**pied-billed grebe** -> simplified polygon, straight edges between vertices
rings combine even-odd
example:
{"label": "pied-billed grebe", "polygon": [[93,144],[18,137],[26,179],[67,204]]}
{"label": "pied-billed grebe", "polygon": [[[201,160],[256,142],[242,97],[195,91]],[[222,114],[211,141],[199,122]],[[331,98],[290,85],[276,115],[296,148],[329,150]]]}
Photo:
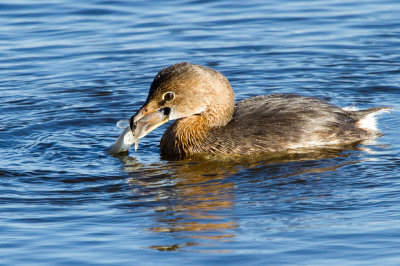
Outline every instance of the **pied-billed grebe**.
{"label": "pied-billed grebe", "polygon": [[387,107],[378,107],[357,111],[347,111],[319,99],[291,94],[287,95],[279,94],[251,97],[234,104],[235,95],[227,79],[219,71],[186,62],[173,65],[160,71],[152,82],[146,102],[136,114],[130,118],[130,125],[136,140],[144,136],[159,126],[171,120],[177,120],[169,126],[162,137],[160,145],[163,154],[183,157],[197,153],[218,154],[248,154],[260,152],[278,152],[353,143],[379,135],[376,127],[374,117],[377,113],[391,109]]}

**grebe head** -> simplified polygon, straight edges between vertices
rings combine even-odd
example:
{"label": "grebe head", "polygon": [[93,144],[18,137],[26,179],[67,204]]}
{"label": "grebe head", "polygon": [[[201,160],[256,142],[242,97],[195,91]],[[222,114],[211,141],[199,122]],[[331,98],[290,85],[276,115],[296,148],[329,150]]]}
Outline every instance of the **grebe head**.
{"label": "grebe head", "polygon": [[202,117],[207,121],[206,127],[224,126],[231,120],[234,107],[234,93],[227,79],[219,72],[209,68],[184,62],[186,63],[179,63],[163,69],[158,73],[152,82],[146,102],[135,115],[131,117],[130,121],[131,129],[134,130],[138,121],[156,112],[161,112],[163,116],[153,116],[158,119],[147,119],[150,121],[140,124],[145,124],[146,128],[139,138],[144,136],[161,125],[171,120]]}

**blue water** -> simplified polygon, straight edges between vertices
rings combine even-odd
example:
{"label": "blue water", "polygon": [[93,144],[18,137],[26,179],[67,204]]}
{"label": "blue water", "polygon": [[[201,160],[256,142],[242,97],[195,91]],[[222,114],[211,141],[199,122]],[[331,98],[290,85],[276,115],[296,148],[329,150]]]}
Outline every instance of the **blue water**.
{"label": "blue water", "polygon": [[[0,265],[73,265],[226,264],[367,265],[398,265],[400,260],[400,2],[396,0],[260,1],[199,1],[47,0],[43,1],[7,0],[0,4]],[[104,151],[122,131],[114,125],[118,120],[130,117],[145,101],[150,83],[160,69],[181,61],[188,61],[217,69],[228,77],[239,100],[250,96],[273,93],[295,93],[323,98],[340,106],[354,106],[361,109],[376,106],[393,106],[393,112],[380,117],[379,126],[383,136],[370,143],[349,150],[274,160],[266,158],[237,158],[230,161],[202,160],[169,161],[161,158],[158,143],[165,127],[159,128],[142,140],[138,151],[117,157],[107,155]]]}

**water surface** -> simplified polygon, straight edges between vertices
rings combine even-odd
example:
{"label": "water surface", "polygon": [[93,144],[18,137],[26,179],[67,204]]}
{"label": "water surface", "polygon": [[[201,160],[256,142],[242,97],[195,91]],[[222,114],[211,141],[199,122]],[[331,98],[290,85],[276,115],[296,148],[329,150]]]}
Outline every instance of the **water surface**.
{"label": "water surface", "polygon": [[[400,260],[400,115],[400,3],[394,0],[374,1],[263,1],[251,0],[239,3],[228,1],[84,1],[20,1],[3,1],[0,5],[0,216],[0,264],[10,265],[33,264],[127,265],[166,264],[364,264],[398,264]],[[105,154],[105,149],[121,134],[115,123],[132,115],[145,101],[150,83],[160,69],[181,61],[188,61],[216,68],[228,77],[239,100],[256,95],[274,93],[295,93],[322,98],[340,106],[355,106],[360,109],[383,105],[394,107],[392,114],[381,115],[379,126],[384,135],[371,143],[340,151],[328,151],[282,158],[241,158],[173,161],[162,158],[157,145],[165,127],[159,128],[142,140],[138,151],[116,157]]]}

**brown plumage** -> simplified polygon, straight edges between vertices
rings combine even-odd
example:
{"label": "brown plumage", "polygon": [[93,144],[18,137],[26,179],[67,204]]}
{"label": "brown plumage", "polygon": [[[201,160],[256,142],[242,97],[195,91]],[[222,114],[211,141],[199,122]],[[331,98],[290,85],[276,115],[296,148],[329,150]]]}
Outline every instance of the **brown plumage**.
{"label": "brown plumage", "polygon": [[181,157],[199,153],[216,154],[247,154],[263,152],[280,152],[288,150],[297,150],[334,145],[348,144],[374,137],[379,134],[373,126],[366,123],[367,118],[374,122],[373,115],[389,109],[388,107],[379,107],[358,111],[347,111],[319,99],[290,94],[286,95],[278,94],[263,96],[258,96],[243,100],[234,105],[234,93],[227,79],[219,72],[209,68],[188,63],[179,63],[164,69],[158,73],[151,86],[147,100],[143,107],[131,119],[131,127],[140,119],[153,112],[160,111],[164,112],[165,119],[157,124],[152,126],[151,130],[170,120],[176,120],[165,132],[161,140],[160,147],[163,154]]}

